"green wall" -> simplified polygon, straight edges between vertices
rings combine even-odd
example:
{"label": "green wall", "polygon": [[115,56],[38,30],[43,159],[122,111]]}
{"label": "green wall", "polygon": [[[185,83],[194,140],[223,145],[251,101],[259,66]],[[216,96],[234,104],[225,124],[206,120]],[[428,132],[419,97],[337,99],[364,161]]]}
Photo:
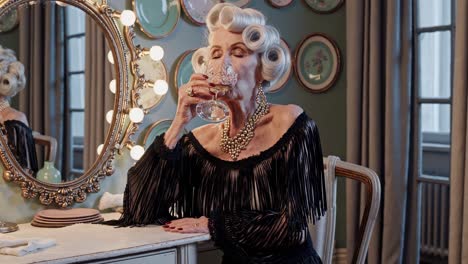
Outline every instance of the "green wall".
{"label": "green wall", "polygon": [[16,27],[9,31],[4,33],[0,33],[0,45],[3,47],[7,47],[13,50],[18,54],[19,46],[19,31],[17,25]]}
{"label": "green wall", "polygon": [[[335,40],[341,52],[342,68],[340,75],[334,86],[324,93],[315,94],[310,92],[299,84],[294,74],[282,90],[268,96],[269,102],[281,104],[298,104],[317,122],[320,130],[324,155],[335,155],[344,159],[346,151],[346,96],[345,81],[346,71],[344,67],[345,49],[345,7],[343,6],[337,11],[331,14],[316,14],[302,1],[294,1],[290,6],[280,9],[273,8],[266,1],[252,0],[248,6],[259,10],[266,15],[268,23],[278,28],[281,35],[294,51],[301,40],[308,35],[317,32],[325,33]],[[183,14],[174,31],[168,36],[159,40],[153,40],[146,37],[139,31],[135,42],[144,46],[161,45],[165,50],[165,56],[164,61],[168,70],[171,89],[161,103],[147,115],[135,138],[139,137],[151,123],[164,118],[173,118],[176,107],[176,93],[172,83],[177,58],[186,50],[193,49],[205,44],[205,30],[188,22]],[[18,222],[28,222],[37,210],[44,208],[34,200],[24,200],[19,193],[19,189],[15,184],[6,183],[0,178],[0,219]],[[90,194],[85,203],[75,205],[81,207],[96,207],[100,196],[105,190],[114,193],[123,191],[126,179],[126,172],[132,163],[127,152],[118,157],[115,164],[117,169],[115,174],[102,181],[101,193]],[[345,247],[345,205],[344,184],[339,182],[338,190],[337,241],[337,247]],[[7,34],[0,34],[0,44],[16,50],[18,34],[16,30]],[[109,1],[115,9],[131,9],[131,2],[128,0],[123,3],[119,1]],[[199,120],[195,120],[187,127],[191,129],[203,123]]]}

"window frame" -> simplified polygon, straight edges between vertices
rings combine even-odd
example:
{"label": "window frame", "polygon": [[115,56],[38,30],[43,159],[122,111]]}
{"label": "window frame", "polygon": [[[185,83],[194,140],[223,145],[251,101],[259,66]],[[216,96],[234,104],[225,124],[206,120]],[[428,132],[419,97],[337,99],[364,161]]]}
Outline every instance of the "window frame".
{"label": "window frame", "polygon": [[[413,36],[414,59],[412,73],[413,78],[412,101],[412,124],[414,129],[411,137],[412,143],[412,171],[413,175],[412,190],[412,199],[416,199],[415,203],[417,219],[415,225],[417,229],[417,261],[419,262],[421,257],[425,257],[421,248],[424,237],[421,230],[423,225],[428,225],[428,223],[423,223],[425,218],[422,218],[423,208],[423,186],[428,186],[433,184],[450,189],[450,162],[447,163],[441,160],[436,160],[446,167],[436,171],[448,172],[448,175],[434,175],[435,173],[428,175],[423,173],[430,171],[430,165],[424,166],[423,159],[423,152],[438,155],[447,155],[446,157],[450,160],[451,136],[451,128],[453,120],[453,109],[452,105],[453,89],[454,52],[455,20],[456,1],[451,0],[450,17],[450,24],[441,26],[431,26],[418,28],[419,8],[419,3],[424,0],[414,0],[412,4]],[[450,56],[450,80],[449,84],[450,94],[448,98],[432,98],[422,97],[420,87],[421,80],[420,63],[421,52],[419,40],[420,34],[448,30],[450,33],[450,47],[451,51]],[[448,133],[430,132],[422,132],[421,115],[421,106],[428,103],[433,104],[450,105],[450,129]],[[448,231],[446,224],[446,220],[441,219],[442,222],[433,224],[440,226],[439,247],[448,249],[448,243],[443,239],[442,234],[446,235]],[[448,253],[444,251],[440,253],[446,258],[448,258]],[[440,206],[446,206],[446,201],[440,201]],[[427,162],[431,163],[431,158],[427,158]]]}
{"label": "window frame", "polygon": [[[67,34],[67,19],[64,19],[65,29],[64,45],[66,62],[65,73],[65,89],[64,94],[65,98],[64,103],[64,112],[65,128],[64,130],[65,138],[64,142],[67,142],[64,147],[65,151],[64,150],[65,155],[64,160],[66,160],[65,167],[65,176],[67,180],[73,180],[84,174],[84,168],[75,168],[74,154],[77,149],[83,151],[84,148],[84,144],[75,144],[72,133],[72,117],[73,113],[78,113],[85,112],[85,107],[81,108],[71,107],[70,97],[71,95],[71,87],[70,83],[72,78],[71,77],[75,75],[85,75],[85,64],[82,69],[70,71],[68,66],[69,60],[69,47],[68,43],[72,40],[81,38],[85,39],[86,33],[86,29],[79,33]],[[65,18],[69,16],[68,5],[65,9]]]}
{"label": "window frame", "polygon": [[[434,180],[448,184],[450,177],[434,175],[424,175],[422,165],[422,152],[425,150],[444,151],[448,148],[450,149],[451,130],[449,133],[426,132],[422,132],[421,119],[421,106],[424,104],[437,104],[450,106],[450,127],[452,123],[452,110],[453,80],[454,54],[455,14],[455,9],[456,1],[451,0],[451,16],[449,25],[427,26],[419,28],[417,23],[419,15],[419,4],[421,0],[413,0],[413,13],[414,17],[413,22],[413,42],[415,51],[414,54],[414,64],[413,75],[414,79],[413,100],[414,113],[413,118],[413,125],[415,129],[413,140],[415,144],[415,159],[416,177],[418,182],[432,182]],[[450,80],[449,84],[450,94],[449,98],[430,98],[421,96],[420,85],[420,81],[421,73],[419,69],[419,59],[421,56],[420,51],[419,38],[421,34],[428,33],[441,32],[444,31],[449,31],[451,35],[450,38],[451,57],[450,68]]]}

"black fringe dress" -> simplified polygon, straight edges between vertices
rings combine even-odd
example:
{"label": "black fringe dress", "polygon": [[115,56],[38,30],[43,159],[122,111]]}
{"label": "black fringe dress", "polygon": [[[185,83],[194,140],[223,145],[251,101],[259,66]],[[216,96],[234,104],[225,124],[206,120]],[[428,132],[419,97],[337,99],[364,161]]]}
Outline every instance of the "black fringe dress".
{"label": "black fringe dress", "polygon": [[321,144],[318,130],[314,122],[303,112],[275,145],[257,155],[236,161],[224,161],[210,154],[197,140],[191,132],[183,136],[174,149],[170,151],[164,144],[164,135],[159,136],[134,167],[129,170],[127,183],[124,195],[124,213],[120,219],[109,224],[124,226],[135,226],[151,224],[163,224],[177,218],[205,216],[209,218],[209,230],[213,241],[224,252],[223,263],[322,263],[312,244],[307,223],[322,217],[326,209],[326,201]]}
{"label": "black fringe dress", "polygon": [[22,122],[18,120],[7,120],[0,126],[7,138],[8,144],[10,150],[22,168],[30,171],[33,175],[35,177],[38,170],[39,170],[37,157],[36,152],[35,141],[32,133],[32,129]]}

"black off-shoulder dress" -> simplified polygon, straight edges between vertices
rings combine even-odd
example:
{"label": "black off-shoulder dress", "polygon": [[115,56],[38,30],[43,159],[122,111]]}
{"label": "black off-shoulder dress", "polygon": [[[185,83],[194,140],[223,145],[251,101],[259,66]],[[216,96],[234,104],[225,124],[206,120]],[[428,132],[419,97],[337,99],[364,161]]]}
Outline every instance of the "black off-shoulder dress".
{"label": "black off-shoulder dress", "polygon": [[30,170],[34,177],[38,170],[38,162],[37,158],[36,153],[35,143],[31,128],[22,122],[18,120],[6,120],[1,126],[5,133],[7,137],[8,145],[11,152],[14,156],[22,168]]}
{"label": "black off-shoulder dress", "polygon": [[209,229],[212,239],[224,252],[223,263],[321,263],[321,259],[314,250],[308,229],[307,221],[314,221],[324,215],[327,206],[323,170],[322,153],[318,129],[314,122],[303,112],[275,145],[257,155],[236,161],[225,161],[210,154],[197,140],[191,132],[183,136],[174,149],[170,151],[164,144],[163,135],[158,137],[137,163],[128,173],[128,180],[124,195],[124,213],[118,221],[107,223],[123,226],[135,226],[151,224],[163,224],[176,218],[208,216],[209,220]]}

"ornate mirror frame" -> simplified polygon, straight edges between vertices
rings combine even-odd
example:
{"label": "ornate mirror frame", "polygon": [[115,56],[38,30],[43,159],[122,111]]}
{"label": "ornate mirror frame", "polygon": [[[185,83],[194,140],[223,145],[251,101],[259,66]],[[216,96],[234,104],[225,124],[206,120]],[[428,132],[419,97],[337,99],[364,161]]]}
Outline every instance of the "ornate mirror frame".
{"label": "ornate mirror frame", "polygon": [[[67,207],[77,202],[83,202],[87,197],[87,193],[99,192],[100,188],[100,180],[114,173],[113,161],[116,154],[120,154],[123,148],[135,145],[131,138],[138,128],[138,123],[129,120],[129,109],[136,107],[141,109],[137,102],[141,89],[148,84],[139,70],[136,62],[147,50],[133,46],[134,31],[132,26],[122,26],[117,18],[121,14],[107,5],[107,0],[61,0],[59,1],[79,8],[87,13],[100,26],[106,37],[109,46],[114,56],[114,67],[117,86],[113,112],[113,118],[104,144],[101,152],[94,164],[80,178],[66,183],[52,184],[39,181],[21,168],[9,149],[4,132],[0,130],[0,156],[4,169],[3,176],[6,181],[11,181],[20,185],[22,196],[27,199],[38,197],[41,203],[47,205],[55,204],[61,207]],[[0,16],[4,15],[9,10],[16,9],[24,5],[56,2],[52,0],[0,0]]]}

